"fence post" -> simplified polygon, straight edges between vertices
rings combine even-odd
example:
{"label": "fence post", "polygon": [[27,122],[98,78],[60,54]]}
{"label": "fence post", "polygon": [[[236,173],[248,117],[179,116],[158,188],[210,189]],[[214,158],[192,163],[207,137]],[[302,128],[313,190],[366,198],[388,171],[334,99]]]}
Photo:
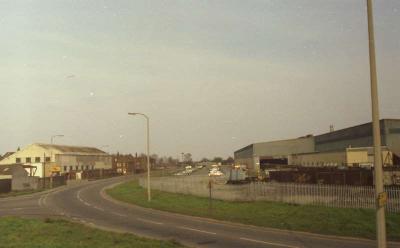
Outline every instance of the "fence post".
{"label": "fence post", "polygon": [[210,178],[208,183],[209,193],[209,214],[212,214],[212,179]]}

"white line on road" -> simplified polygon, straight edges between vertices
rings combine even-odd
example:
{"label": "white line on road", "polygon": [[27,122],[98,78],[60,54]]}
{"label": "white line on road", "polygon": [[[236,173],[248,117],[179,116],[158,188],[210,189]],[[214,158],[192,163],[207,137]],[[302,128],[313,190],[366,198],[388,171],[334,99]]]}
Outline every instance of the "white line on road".
{"label": "white line on road", "polygon": [[0,209],[0,211],[18,211],[32,209],[41,209],[38,207],[28,207],[24,208],[4,208]]}
{"label": "white line on road", "polygon": [[81,198],[80,196],[81,192],[81,191],[80,189],[77,193],[77,199],[82,202],[84,202]]}
{"label": "white line on road", "polygon": [[159,222],[157,222],[145,219],[139,218],[137,218],[137,220],[148,223],[159,225],[163,225],[163,223]]}
{"label": "white line on road", "polygon": [[187,227],[182,226],[178,226],[178,228],[187,230],[199,232],[213,235],[216,235],[216,233],[212,232],[205,231],[203,230],[195,229]]}
{"label": "white line on road", "polygon": [[94,206],[94,208],[101,211],[106,211],[104,209],[96,206]]}
{"label": "white line on road", "polygon": [[127,215],[118,213],[116,212],[111,212],[112,214],[122,217],[127,217]]}
{"label": "white line on road", "polygon": [[42,200],[43,196],[41,196],[38,201],[38,203],[39,207],[43,207],[42,202]]}
{"label": "white line on road", "polygon": [[41,202],[45,205],[43,206],[47,206],[47,198],[49,194],[46,194],[44,197],[43,202]]}
{"label": "white line on road", "polygon": [[244,239],[243,237],[239,239],[242,240],[253,242],[265,244],[270,245],[282,247],[295,248],[299,248],[298,246],[284,245],[286,244],[276,243],[268,242],[264,241],[251,239],[245,238]]}

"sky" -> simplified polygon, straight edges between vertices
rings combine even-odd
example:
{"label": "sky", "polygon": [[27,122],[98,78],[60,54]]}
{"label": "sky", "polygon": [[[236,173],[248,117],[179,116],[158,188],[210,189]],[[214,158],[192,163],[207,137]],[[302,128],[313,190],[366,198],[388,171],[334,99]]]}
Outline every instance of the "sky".
{"label": "sky", "polygon": [[[63,133],[64,137],[55,139],[56,144],[96,146],[108,152],[132,153],[145,151],[145,120],[139,116],[128,116],[127,112],[141,112],[150,116],[151,153],[175,157],[183,152],[192,154],[194,159],[233,156],[234,151],[251,143],[300,137],[309,134],[327,133],[331,124],[338,129],[369,122],[371,118],[367,22],[365,0],[294,0],[148,1],[115,0],[109,1],[0,0],[0,7],[0,154],[37,142],[49,143],[52,135]],[[376,48],[381,118],[400,118],[400,0],[376,0],[374,6]]]}

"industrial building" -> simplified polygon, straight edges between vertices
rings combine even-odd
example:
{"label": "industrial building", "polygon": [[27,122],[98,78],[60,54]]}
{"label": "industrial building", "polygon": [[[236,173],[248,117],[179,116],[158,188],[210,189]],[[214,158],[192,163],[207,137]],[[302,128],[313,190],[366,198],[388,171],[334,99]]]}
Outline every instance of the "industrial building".
{"label": "industrial building", "polygon": [[[374,154],[373,147],[359,147],[357,148],[347,148],[343,150],[330,151],[322,152],[318,152],[298,154],[293,154],[289,156],[288,161],[288,165],[298,165],[304,167],[357,167],[370,168],[373,166],[374,158]],[[393,153],[386,147],[382,147],[382,163],[384,167],[391,166],[393,165]]]}
{"label": "industrial building", "polygon": [[260,170],[266,169],[269,165],[284,164],[288,164],[288,158],[291,154],[308,153],[315,151],[314,136],[310,135],[294,139],[266,142],[252,144],[234,152],[235,165],[236,164],[246,165],[249,170],[249,173],[254,175],[256,173]]}
{"label": "industrial building", "polygon": [[34,143],[16,152],[0,161],[0,165],[19,164],[30,167],[29,171],[31,176],[46,177],[56,174],[62,174],[70,172],[76,172],[100,169],[112,169],[112,162],[111,155],[107,154],[107,153],[96,148],[91,147],[69,146],[48,144]]}
{"label": "industrial building", "polygon": [[[234,152],[235,164],[242,164],[247,166],[250,171],[256,171],[263,170],[270,165],[291,165],[315,167],[328,166],[373,166],[373,150],[372,123],[364,124],[335,131],[315,136],[310,135],[296,139],[268,142],[251,144]],[[400,119],[380,119],[382,147],[382,156],[384,164],[388,166],[393,165],[400,165]]]}
{"label": "industrial building", "polygon": [[[368,147],[373,147],[372,122],[339,130],[316,136],[315,137],[315,151],[318,152],[339,151],[343,151],[347,148]],[[393,163],[399,166],[400,162],[400,119],[380,119],[381,138],[382,146],[387,147],[393,154]]]}

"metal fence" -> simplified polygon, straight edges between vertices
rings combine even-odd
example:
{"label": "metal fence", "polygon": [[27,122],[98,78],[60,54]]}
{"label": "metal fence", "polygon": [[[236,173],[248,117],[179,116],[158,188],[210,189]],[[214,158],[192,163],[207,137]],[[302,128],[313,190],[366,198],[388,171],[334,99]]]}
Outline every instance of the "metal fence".
{"label": "metal fence", "polygon": [[[212,185],[212,198],[233,201],[270,201],[304,205],[319,205],[328,207],[349,208],[362,208],[371,209],[375,208],[375,195],[374,187],[370,186],[321,185],[313,184],[278,183],[256,182],[240,185],[229,185],[214,181]],[[204,197],[209,197],[208,177],[200,176],[188,176],[184,177],[169,177],[153,178],[151,182],[151,188],[159,190],[174,193],[189,194]],[[388,212],[400,213],[400,188],[388,187],[384,189],[388,194],[388,199],[386,207]],[[142,187],[146,187],[146,179],[142,178],[138,181]]]}
{"label": "metal fence", "polygon": [[[371,186],[357,186],[335,185],[302,184],[301,184],[253,182],[249,186],[249,194],[256,200],[275,201],[296,204],[320,205],[328,207],[349,208],[364,208],[371,209],[375,208],[375,189]],[[385,190],[388,195],[388,199],[386,207],[387,211],[396,213],[400,212],[400,188],[387,187]]]}

